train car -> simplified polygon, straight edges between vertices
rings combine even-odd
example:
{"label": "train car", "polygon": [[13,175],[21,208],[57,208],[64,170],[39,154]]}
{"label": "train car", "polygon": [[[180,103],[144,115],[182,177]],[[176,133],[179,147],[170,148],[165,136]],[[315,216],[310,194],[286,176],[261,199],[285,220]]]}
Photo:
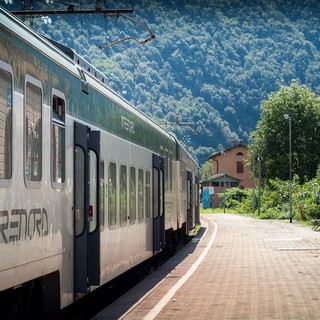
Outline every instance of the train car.
{"label": "train car", "polygon": [[1,317],[39,317],[59,310],[142,262],[161,252],[178,235],[186,235],[196,222],[198,166],[174,137],[136,109],[109,87],[107,78],[73,51],[40,36],[0,6],[0,257],[0,293]]}

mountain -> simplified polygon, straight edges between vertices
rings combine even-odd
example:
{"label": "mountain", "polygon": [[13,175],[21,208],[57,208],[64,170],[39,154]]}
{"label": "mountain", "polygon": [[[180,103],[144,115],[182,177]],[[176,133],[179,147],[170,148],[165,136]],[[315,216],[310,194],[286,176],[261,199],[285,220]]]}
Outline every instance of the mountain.
{"label": "mountain", "polygon": [[[296,78],[300,84],[308,84],[317,93],[320,88],[320,2],[316,0],[180,0],[154,0],[140,1],[135,0],[117,1],[110,0],[106,2],[110,9],[133,8],[134,14],[128,14],[129,18],[98,15],[51,15],[52,24],[44,24],[44,19],[40,17],[32,19],[32,26],[38,32],[72,48],[108,76],[112,85],[139,109],[169,130],[175,133],[185,144],[187,148],[202,164],[213,151],[229,147],[233,140],[247,142],[251,131],[255,129],[261,110],[261,102],[266,99],[270,93],[277,91],[281,85],[288,85]],[[134,40],[127,40],[107,48],[98,48],[127,37],[143,40],[149,37],[148,28],[155,34],[155,39],[143,45]],[[65,5],[56,2],[50,3],[34,1],[34,8],[43,8],[66,9]],[[83,8],[94,8],[92,2],[81,0],[74,3],[76,10]],[[175,123],[178,115],[179,124]],[[105,2],[100,5],[105,8]],[[139,22],[134,24],[133,19]]]}

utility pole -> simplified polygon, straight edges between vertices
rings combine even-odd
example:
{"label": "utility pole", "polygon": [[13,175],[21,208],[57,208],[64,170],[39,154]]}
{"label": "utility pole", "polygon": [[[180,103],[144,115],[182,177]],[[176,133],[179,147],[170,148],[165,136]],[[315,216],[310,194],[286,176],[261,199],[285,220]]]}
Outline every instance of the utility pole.
{"label": "utility pole", "polygon": [[[160,125],[172,125],[183,126],[187,126],[191,128],[193,128],[194,124],[193,122],[181,122],[180,119],[179,115],[176,115],[176,117],[175,122],[171,122],[165,121],[161,122]],[[194,129],[194,133],[195,135],[199,135],[199,133],[198,129]]]}
{"label": "utility pole", "polygon": [[289,214],[290,223],[292,223],[293,212],[292,211],[292,148],[291,143],[292,145],[292,139],[291,134],[292,136],[291,129],[291,124],[292,118],[290,114],[284,114],[284,117],[287,121],[288,119],[289,129],[289,205],[290,209]]}

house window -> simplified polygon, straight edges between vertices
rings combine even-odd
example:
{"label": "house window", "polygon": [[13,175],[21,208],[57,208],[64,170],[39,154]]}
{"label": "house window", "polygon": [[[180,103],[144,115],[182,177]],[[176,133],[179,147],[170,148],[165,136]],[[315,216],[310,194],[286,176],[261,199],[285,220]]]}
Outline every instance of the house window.
{"label": "house window", "polygon": [[230,182],[230,186],[233,187],[238,187],[238,182]]}
{"label": "house window", "polygon": [[237,173],[243,173],[244,171],[244,165],[242,161],[237,161],[236,164],[237,168],[235,169],[237,169]]}

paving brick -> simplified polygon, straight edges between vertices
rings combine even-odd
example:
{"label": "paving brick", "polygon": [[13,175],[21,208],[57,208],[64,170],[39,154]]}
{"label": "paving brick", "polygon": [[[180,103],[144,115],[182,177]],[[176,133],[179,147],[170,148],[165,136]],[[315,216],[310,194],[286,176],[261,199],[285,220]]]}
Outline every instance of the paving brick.
{"label": "paving brick", "polygon": [[[182,251],[140,284],[129,293],[121,298],[111,306],[99,314],[95,319],[152,319],[166,320],[173,319],[281,319],[320,319],[320,232],[311,231],[311,228],[287,221],[259,220],[238,215],[224,214],[214,214],[210,215],[202,215],[202,231],[206,231],[200,241],[196,240],[185,247]],[[206,250],[208,250],[201,263],[182,285],[170,296],[168,301],[156,310],[154,309],[162,298],[183,280]],[[217,232],[212,245],[208,248],[214,232]],[[153,289],[150,290],[150,281]]]}

